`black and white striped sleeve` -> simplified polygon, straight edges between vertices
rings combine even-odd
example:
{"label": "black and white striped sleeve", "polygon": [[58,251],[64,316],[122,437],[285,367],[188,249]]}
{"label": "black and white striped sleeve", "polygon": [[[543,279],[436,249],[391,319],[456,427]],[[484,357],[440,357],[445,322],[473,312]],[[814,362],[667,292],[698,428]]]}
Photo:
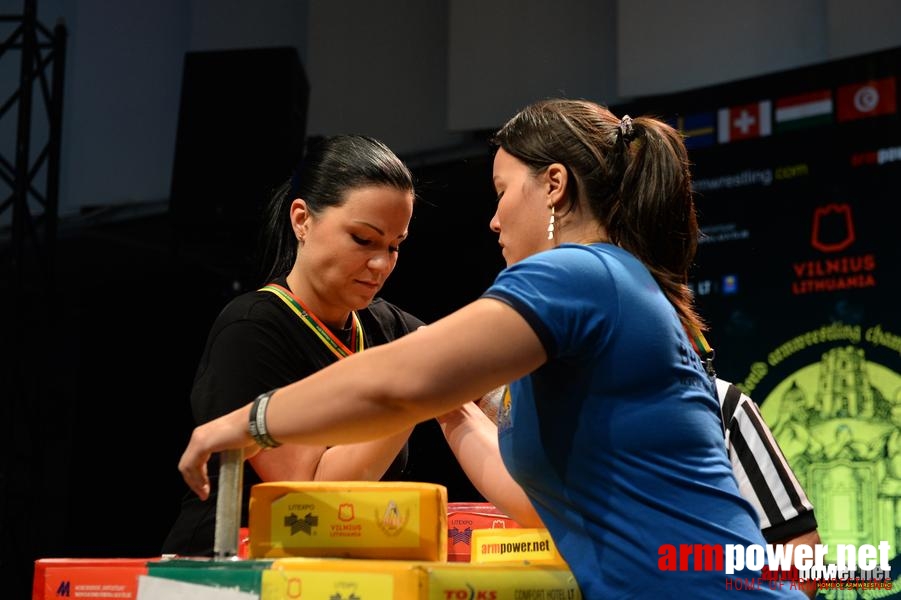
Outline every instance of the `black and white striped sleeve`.
{"label": "black and white striped sleeve", "polygon": [[773,543],[793,538],[818,528],[812,504],[784,456],[754,401],[729,382],[717,378],[716,385],[726,431],[726,440],[728,452],[741,494],[753,505],[759,515],[762,531],[767,542]]}

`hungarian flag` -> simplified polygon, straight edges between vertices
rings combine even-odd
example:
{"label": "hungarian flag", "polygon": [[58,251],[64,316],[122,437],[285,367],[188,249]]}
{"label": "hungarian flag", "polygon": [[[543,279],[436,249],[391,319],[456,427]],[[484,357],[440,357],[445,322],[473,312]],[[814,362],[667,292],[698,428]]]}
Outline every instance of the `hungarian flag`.
{"label": "hungarian flag", "polygon": [[831,91],[827,89],[778,99],[775,103],[774,115],[775,129],[780,132],[829,123],[832,119],[833,105]]}
{"label": "hungarian flag", "polygon": [[882,115],[892,114],[896,113],[896,76],[889,76],[884,78],[845,85],[838,88],[836,97],[837,109],[837,120],[841,122]]}
{"label": "hungarian flag", "polygon": [[740,140],[771,135],[771,102],[767,100],[756,103],[718,109],[718,143],[727,143]]}

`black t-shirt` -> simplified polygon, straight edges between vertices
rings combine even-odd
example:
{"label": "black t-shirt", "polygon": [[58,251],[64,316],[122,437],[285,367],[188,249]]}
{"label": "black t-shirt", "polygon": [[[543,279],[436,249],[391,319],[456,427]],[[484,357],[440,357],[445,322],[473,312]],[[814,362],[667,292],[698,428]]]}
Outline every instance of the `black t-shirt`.
{"label": "black t-shirt", "polygon": [[[196,374],[191,396],[191,404],[195,422],[201,424],[244,406],[261,393],[286,385],[310,375],[338,359],[300,318],[275,293],[255,291],[240,295],[227,304],[213,324]],[[211,482],[211,495],[205,502],[189,491],[183,498],[180,512],[163,545],[162,553],[189,556],[212,556],[214,543],[218,462],[215,454],[208,466]],[[378,297],[365,309],[357,311],[364,333],[365,348],[382,344],[400,337],[424,325],[422,321]],[[242,525],[247,523],[247,503],[252,485],[262,482],[251,466],[245,462],[243,476]],[[382,478],[386,480],[403,480],[409,448],[406,445]],[[347,344],[345,337],[349,332],[334,331],[334,335]],[[282,279],[275,282],[286,288],[286,282]]]}

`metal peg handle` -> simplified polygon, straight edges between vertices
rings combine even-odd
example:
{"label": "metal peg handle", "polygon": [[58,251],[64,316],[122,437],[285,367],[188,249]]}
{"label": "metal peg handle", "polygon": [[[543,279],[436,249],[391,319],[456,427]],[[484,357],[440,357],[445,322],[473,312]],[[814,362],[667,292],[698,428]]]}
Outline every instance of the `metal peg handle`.
{"label": "metal peg handle", "polygon": [[219,456],[220,460],[217,499],[214,547],[214,557],[218,559],[224,558],[229,559],[237,557],[238,552],[243,488],[243,449],[222,451]]}

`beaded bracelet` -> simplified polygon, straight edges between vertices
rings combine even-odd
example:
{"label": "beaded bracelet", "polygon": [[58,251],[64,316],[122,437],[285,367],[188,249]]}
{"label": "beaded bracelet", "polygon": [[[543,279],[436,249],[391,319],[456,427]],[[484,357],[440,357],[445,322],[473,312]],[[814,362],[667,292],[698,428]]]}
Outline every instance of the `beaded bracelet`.
{"label": "beaded bracelet", "polygon": [[249,433],[254,440],[261,448],[266,449],[276,448],[282,445],[269,435],[266,425],[266,413],[269,401],[271,397],[278,388],[259,395],[254,401],[250,410],[249,423]]}

